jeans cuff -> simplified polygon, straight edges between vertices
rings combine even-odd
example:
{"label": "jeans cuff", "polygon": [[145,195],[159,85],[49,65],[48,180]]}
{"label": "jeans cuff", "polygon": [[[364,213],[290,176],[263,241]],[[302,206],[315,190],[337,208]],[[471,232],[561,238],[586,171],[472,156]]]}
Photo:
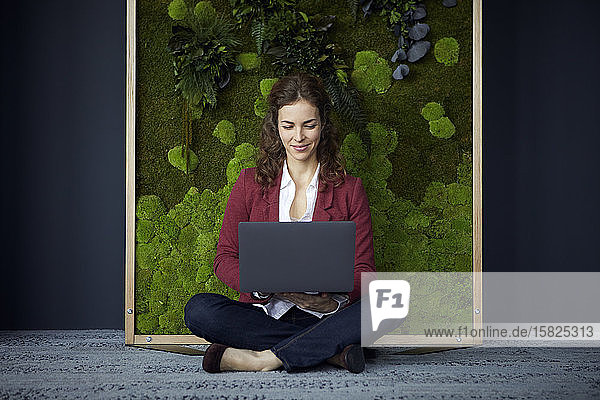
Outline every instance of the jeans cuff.
{"label": "jeans cuff", "polygon": [[279,350],[275,347],[277,346],[273,346],[270,350],[274,353],[277,358],[282,362],[284,369],[288,372],[292,372],[293,370],[293,368],[289,365],[288,361],[284,357],[279,354]]}

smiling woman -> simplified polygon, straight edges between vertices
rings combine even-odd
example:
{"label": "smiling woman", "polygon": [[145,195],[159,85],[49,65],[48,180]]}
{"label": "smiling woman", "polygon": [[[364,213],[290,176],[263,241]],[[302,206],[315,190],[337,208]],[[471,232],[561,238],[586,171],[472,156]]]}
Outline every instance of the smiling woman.
{"label": "smiling woman", "polygon": [[337,132],[329,117],[331,103],[320,78],[303,73],[282,77],[274,84],[268,97],[269,108],[263,122],[257,167],[243,169],[231,192],[226,208],[214,262],[214,274],[229,287],[239,292],[239,258],[238,223],[248,221],[318,221],[339,220],[354,221],[356,225],[354,287],[350,293],[240,293],[239,302],[215,293],[199,293],[189,300],[185,308],[185,323],[192,333],[214,343],[207,349],[203,362],[204,369],[210,373],[227,370],[266,371],[283,367],[288,371],[314,366],[327,361],[353,372],[361,372],[366,364],[361,346],[360,307],[361,273],[375,271],[370,209],[365,190],[360,179],[346,174],[337,139]]}
{"label": "smiling woman", "polygon": [[281,140],[286,150],[287,157],[300,162],[316,162],[316,150],[319,143],[320,135],[320,122],[317,108],[305,100],[301,100],[291,105],[283,106],[279,111],[279,132]]}
{"label": "smiling woman", "polygon": [[320,190],[325,190],[329,183],[337,186],[342,183],[345,172],[338,142],[338,133],[330,118],[331,102],[321,80],[309,74],[299,73],[299,74],[282,78],[273,85],[268,97],[269,107],[262,126],[260,142],[260,150],[256,171],[256,181],[263,189],[271,185],[283,167],[284,160],[293,165],[293,170],[298,167],[309,170],[314,173],[318,161],[321,165],[318,178],[324,183]]}

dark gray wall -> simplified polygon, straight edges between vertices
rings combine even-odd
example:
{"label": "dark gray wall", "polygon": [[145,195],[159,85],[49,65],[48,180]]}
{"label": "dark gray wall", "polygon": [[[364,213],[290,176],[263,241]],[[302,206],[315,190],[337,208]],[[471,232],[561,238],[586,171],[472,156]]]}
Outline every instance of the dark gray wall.
{"label": "dark gray wall", "polygon": [[123,328],[124,278],[124,200],[125,140],[124,125],[125,79],[125,1],[28,1],[8,3],[12,10],[2,12],[3,41],[9,48],[2,51],[2,124],[4,176],[2,200],[6,217],[3,222],[6,261],[2,278],[2,315],[0,328]]}
{"label": "dark gray wall", "polygon": [[600,67],[600,25],[595,17],[600,10],[600,2],[589,0],[565,1],[549,0],[523,1],[512,7],[506,2],[484,0],[483,47],[484,81],[483,183],[484,247],[484,269],[495,271],[600,271],[600,213],[598,209],[600,202],[600,103],[599,99],[600,81],[598,74]]}
{"label": "dark gray wall", "polygon": [[[53,2],[8,2],[0,16],[4,44],[2,54],[1,128],[4,147],[1,159],[4,175],[2,185],[3,272],[0,281],[0,329],[47,329],[122,328],[124,293],[124,189],[125,1],[61,1]],[[484,124],[483,141],[484,269],[490,271],[600,271],[600,220],[597,206],[600,202],[600,163],[599,78],[600,24],[596,23],[600,4],[593,0],[564,1],[552,0],[520,2],[514,8],[501,1],[485,0],[484,5]]]}

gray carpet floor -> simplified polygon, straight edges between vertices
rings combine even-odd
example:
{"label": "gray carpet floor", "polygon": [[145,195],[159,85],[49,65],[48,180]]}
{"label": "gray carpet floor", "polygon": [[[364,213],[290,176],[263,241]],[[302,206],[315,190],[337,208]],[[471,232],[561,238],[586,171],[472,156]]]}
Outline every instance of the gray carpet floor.
{"label": "gray carpet floor", "polygon": [[369,359],[364,373],[356,374],[325,364],[309,372],[289,373],[284,371],[260,372],[231,372],[216,374],[206,374],[201,367],[201,357],[124,346],[124,331],[114,330],[65,331],[0,331],[0,398],[111,398],[256,399],[459,399],[528,398],[532,399],[579,398],[600,398],[600,348],[471,348],[421,355],[397,355],[393,349],[377,349],[375,359]]}

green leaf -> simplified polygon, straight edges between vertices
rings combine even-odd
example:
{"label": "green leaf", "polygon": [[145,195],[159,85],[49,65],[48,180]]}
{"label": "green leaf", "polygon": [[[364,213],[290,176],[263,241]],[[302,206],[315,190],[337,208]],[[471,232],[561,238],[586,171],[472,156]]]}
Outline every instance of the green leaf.
{"label": "green leaf", "polygon": [[299,13],[302,17],[304,20],[304,21],[308,23],[308,17],[304,12],[300,11],[299,12]]}

